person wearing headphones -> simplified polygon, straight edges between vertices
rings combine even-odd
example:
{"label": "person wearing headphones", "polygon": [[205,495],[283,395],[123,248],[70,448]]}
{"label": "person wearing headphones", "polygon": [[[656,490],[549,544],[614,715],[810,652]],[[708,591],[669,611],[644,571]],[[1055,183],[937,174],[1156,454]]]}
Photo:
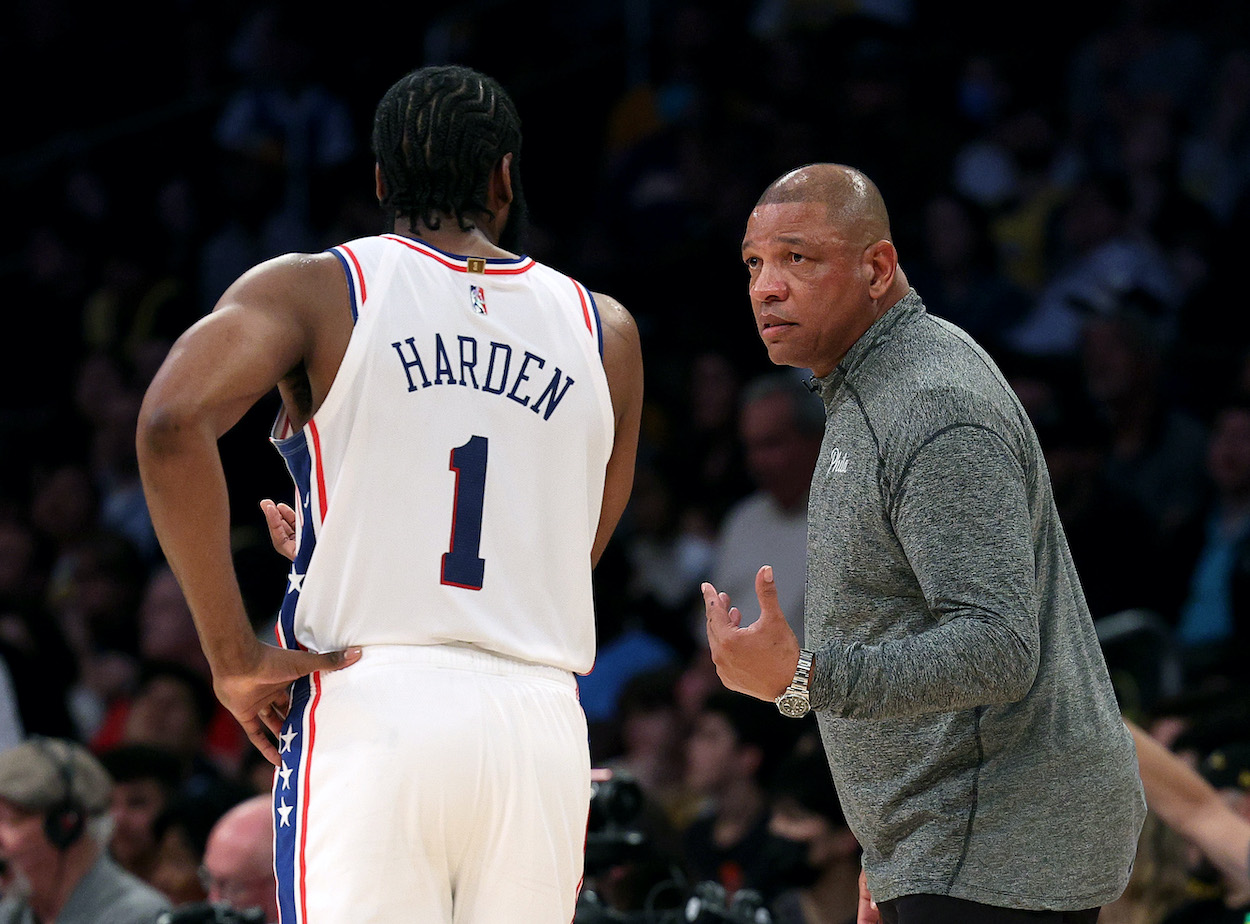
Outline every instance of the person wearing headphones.
{"label": "person wearing headphones", "polygon": [[166,897],[117,865],[107,853],[111,780],[103,765],[84,747],[74,741],[33,737],[0,753],[0,892],[0,924],[102,924],[149,924],[172,906]]}

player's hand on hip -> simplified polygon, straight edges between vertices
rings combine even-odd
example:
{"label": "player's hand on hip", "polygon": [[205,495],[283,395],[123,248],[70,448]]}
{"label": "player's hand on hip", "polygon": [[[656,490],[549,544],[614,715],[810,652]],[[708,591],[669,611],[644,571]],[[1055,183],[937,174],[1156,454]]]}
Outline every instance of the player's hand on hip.
{"label": "player's hand on hip", "polygon": [[740,611],[732,605],[729,596],[708,583],[702,584],[710,652],[720,678],[727,688],[766,700],[773,700],[783,692],[793,678],[799,655],[798,641],[781,610],[771,566],[765,565],[757,572],[755,586],[761,609],[759,621],[742,628]]}
{"label": "player's hand on hip", "polygon": [[294,509],[285,503],[276,503],[269,499],[260,500],[260,506],[265,517],[272,544],[276,551],[290,561],[294,561],[296,550],[296,515]]}
{"label": "player's hand on hip", "polygon": [[219,699],[241,725],[253,745],[275,766],[280,763],[279,753],[273,739],[281,732],[290,704],[290,685],[298,678],[319,671],[335,671],[351,665],[361,658],[361,648],[325,653],[289,650],[261,643],[253,663],[237,671],[214,672],[214,689]]}
{"label": "player's hand on hip", "polygon": [[861,870],[859,878],[859,897],[858,902],[856,924],[879,924],[880,918],[878,909],[867,886],[865,872]]}

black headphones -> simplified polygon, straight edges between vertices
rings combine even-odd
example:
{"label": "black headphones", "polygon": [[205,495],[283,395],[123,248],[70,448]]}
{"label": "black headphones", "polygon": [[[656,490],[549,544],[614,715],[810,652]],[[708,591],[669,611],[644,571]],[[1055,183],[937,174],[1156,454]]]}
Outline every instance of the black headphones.
{"label": "black headphones", "polygon": [[49,741],[41,736],[32,736],[32,740],[61,776],[63,795],[46,810],[44,828],[46,839],[59,851],[66,851],[81,837],[86,823],[86,814],[74,797],[73,754],[71,749],[63,759]]}

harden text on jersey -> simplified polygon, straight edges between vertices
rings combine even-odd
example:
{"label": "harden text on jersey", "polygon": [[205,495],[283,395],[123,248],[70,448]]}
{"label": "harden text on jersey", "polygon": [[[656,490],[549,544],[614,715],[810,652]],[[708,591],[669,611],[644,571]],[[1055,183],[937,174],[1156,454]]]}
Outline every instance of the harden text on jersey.
{"label": "harden text on jersey", "polygon": [[575,381],[555,365],[548,374],[546,359],[531,352],[492,340],[488,346],[482,346],[475,337],[460,335],[445,341],[441,333],[435,333],[432,343],[424,345],[424,356],[413,336],[391,344],[402,365],[407,381],[407,391],[412,392],[433,386],[460,386],[506,397],[542,416],[542,420],[548,420]]}

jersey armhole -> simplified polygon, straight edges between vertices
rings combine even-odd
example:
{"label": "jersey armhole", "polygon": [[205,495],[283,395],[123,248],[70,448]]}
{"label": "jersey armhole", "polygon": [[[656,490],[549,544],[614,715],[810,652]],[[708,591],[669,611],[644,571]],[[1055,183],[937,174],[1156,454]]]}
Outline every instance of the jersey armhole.
{"label": "jersey armhole", "polygon": [[338,260],[344,271],[347,280],[349,292],[349,303],[353,324],[357,323],[360,308],[364,305],[367,294],[363,271],[358,260],[352,250],[344,245],[340,245],[329,250]]}

